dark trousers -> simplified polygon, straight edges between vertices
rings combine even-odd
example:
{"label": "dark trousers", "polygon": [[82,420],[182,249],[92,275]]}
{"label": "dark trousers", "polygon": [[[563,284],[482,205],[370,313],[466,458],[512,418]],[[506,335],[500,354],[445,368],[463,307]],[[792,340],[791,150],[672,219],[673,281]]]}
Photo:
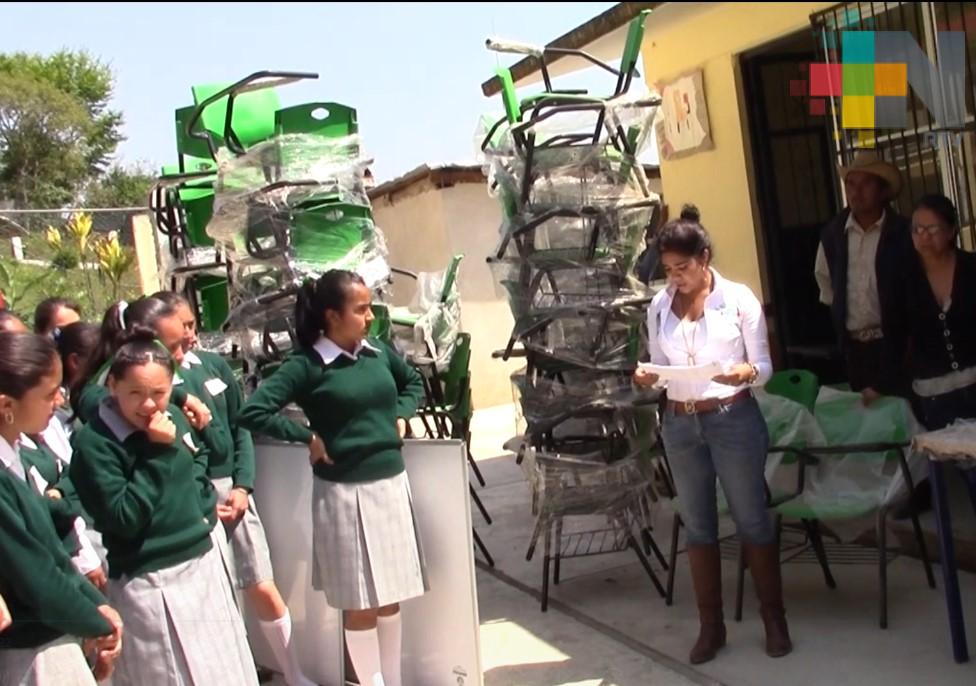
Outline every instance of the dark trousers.
{"label": "dark trousers", "polygon": [[919,403],[921,409],[922,421],[928,430],[933,431],[947,427],[957,419],[963,418],[967,419],[976,418],[976,385],[972,385],[951,392],[936,396],[920,398]]}
{"label": "dark trousers", "polygon": [[877,389],[881,382],[881,361],[884,343],[881,339],[868,342],[861,342],[848,339],[845,349],[845,358],[849,383],[853,391],[858,392],[870,387]]}

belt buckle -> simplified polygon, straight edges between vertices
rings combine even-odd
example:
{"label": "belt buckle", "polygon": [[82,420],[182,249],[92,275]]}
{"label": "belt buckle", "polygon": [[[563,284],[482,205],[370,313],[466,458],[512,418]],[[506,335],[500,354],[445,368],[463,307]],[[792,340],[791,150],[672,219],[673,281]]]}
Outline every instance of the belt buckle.
{"label": "belt buckle", "polygon": [[685,400],[684,405],[685,413],[691,415],[697,414],[696,403],[692,400]]}

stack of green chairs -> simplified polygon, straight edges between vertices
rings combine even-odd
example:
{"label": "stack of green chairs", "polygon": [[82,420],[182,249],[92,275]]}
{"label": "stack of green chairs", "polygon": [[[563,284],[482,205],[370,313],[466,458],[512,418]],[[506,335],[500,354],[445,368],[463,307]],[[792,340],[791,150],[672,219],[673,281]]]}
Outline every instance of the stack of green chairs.
{"label": "stack of green chairs", "polygon": [[[376,228],[361,178],[356,109],[336,102],[313,102],[283,107],[275,87],[318,75],[287,72],[259,72],[233,83],[202,83],[191,87],[192,105],[175,109],[176,163],[164,167],[150,202],[159,230],[168,236],[169,254],[164,264],[172,289],[184,292],[196,309],[202,331],[217,335],[240,334],[242,339],[262,341],[257,349],[242,344],[242,350],[259,364],[279,360],[291,347],[282,337],[294,339],[288,319],[299,283],[331,268],[377,271],[376,259],[384,260],[382,236]],[[337,182],[306,178],[308,169],[326,156],[353,179],[340,178]],[[387,312],[376,320],[383,337],[392,340],[392,323]],[[215,208],[220,214],[219,228],[215,222]],[[346,192],[350,183],[357,185],[353,191]],[[383,309],[381,297],[376,310]]]}

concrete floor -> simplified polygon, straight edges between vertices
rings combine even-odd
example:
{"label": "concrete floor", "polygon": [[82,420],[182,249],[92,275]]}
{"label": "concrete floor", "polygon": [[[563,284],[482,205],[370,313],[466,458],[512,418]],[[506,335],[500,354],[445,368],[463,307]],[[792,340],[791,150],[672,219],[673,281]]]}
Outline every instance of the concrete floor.
{"label": "concrete floor", "polygon": [[[961,666],[952,662],[941,583],[941,568],[935,567],[938,589],[928,589],[920,561],[907,557],[896,558],[889,566],[889,629],[878,628],[877,568],[868,549],[857,564],[839,564],[840,552],[829,551],[838,588],[829,590],[817,565],[798,561],[784,566],[785,597],[795,645],[794,654],[779,660],[768,659],[762,649],[762,630],[748,578],[743,623],[729,622],[729,645],[714,662],[692,668],[685,663],[697,629],[696,613],[684,556],[679,556],[674,605],[667,608],[631,552],[563,562],[562,583],[550,591],[556,604],[544,615],[534,597],[526,597],[512,609],[509,621],[555,639],[553,644],[572,656],[573,645],[589,642],[612,645],[614,651],[650,662],[674,679],[685,679],[691,683],[719,683],[731,686],[761,686],[768,684],[862,686],[929,683],[950,686],[976,683],[976,661]],[[510,408],[498,408],[477,417],[472,450],[488,482],[479,492],[495,522],[489,527],[474,513],[477,528],[495,559],[498,578],[514,589],[537,594],[542,582],[542,562],[540,553],[529,563],[524,558],[533,526],[528,485],[519,467],[499,447],[514,431]],[[528,684],[613,683],[622,686],[662,683],[649,678],[649,670],[613,672],[617,658],[578,666],[575,658],[565,662],[563,670],[548,672],[545,681],[534,681],[513,665],[504,672],[511,680],[486,680],[490,684]],[[963,571],[960,576],[972,653],[976,651],[976,577]],[[489,619],[507,611],[494,592],[498,582],[482,572],[482,616]],[[730,559],[725,562],[726,613],[731,621],[735,588],[735,563]],[[657,542],[666,552],[670,538],[670,515],[663,509],[655,525]],[[489,639],[482,652],[496,650]],[[655,564],[662,581],[666,573]]]}
{"label": "concrete floor", "polygon": [[[938,589],[929,590],[920,561],[899,556],[889,565],[889,628],[881,631],[877,622],[877,568],[868,549],[858,564],[833,564],[838,589],[827,589],[818,565],[797,561],[784,566],[785,599],[796,650],[786,658],[771,661],[762,650],[762,630],[748,578],[743,622],[732,621],[735,586],[734,542],[728,546],[724,585],[730,643],[712,663],[691,667],[686,660],[698,626],[685,556],[679,556],[674,605],[667,608],[631,552],[565,561],[560,585],[551,588],[549,612],[541,613],[539,603],[542,575],[541,551],[529,563],[524,557],[534,523],[530,510],[530,491],[520,468],[500,446],[517,431],[510,406],[478,412],[474,423],[472,451],[488,482],[484,489],[476,486],[495,522],[490,527],[472,507],[474,522],[495,560],[495,569],[489,569],[477,555],[481,629],[481,645],[485,686],[683,686],[695,684],[735,686],[891,686],[927,684],[970,686],[976,682],[976,660],[961,666],[952,661],[941,584],[941,568],[935,567]],[[971,652],[976,656],[976,574],[960,574]],[[666,553],[670,539],[670,514],[662,509],[655,524],[656,541]],[[654,566],[663,583],[666,572],[655,562]],[[567,526],[587,527],[595,522],[580,521]],[[838,562],[841,553],[827,551]]]}

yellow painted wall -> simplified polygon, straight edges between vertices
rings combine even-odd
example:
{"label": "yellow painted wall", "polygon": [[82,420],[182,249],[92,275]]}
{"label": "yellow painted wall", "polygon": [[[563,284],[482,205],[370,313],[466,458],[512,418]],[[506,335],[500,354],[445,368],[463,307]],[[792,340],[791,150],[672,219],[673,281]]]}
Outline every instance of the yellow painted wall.
{"label": "yellow painted wall", "polygon": [[739,3],[723,2],[707,7],[690,19],[655,30],[653,15],[649,18],[642,52],[646,80],[650,86],[699,68],[703,69],[705,97],[714,149],[671,161],[662,159],[660,163],[664,197],[675,217],[683,203],[691,202],[697,205],[713,240],[716,266],[726,277],[746,283],[762,298],[759,247],[757,243],[758,217],[751,187],[751,171],[748,159],[748,126],[741,97],[741,84],[737,75],[739,54],[801,30],[810,29],[810,15],[835,4],[821,2]]}

